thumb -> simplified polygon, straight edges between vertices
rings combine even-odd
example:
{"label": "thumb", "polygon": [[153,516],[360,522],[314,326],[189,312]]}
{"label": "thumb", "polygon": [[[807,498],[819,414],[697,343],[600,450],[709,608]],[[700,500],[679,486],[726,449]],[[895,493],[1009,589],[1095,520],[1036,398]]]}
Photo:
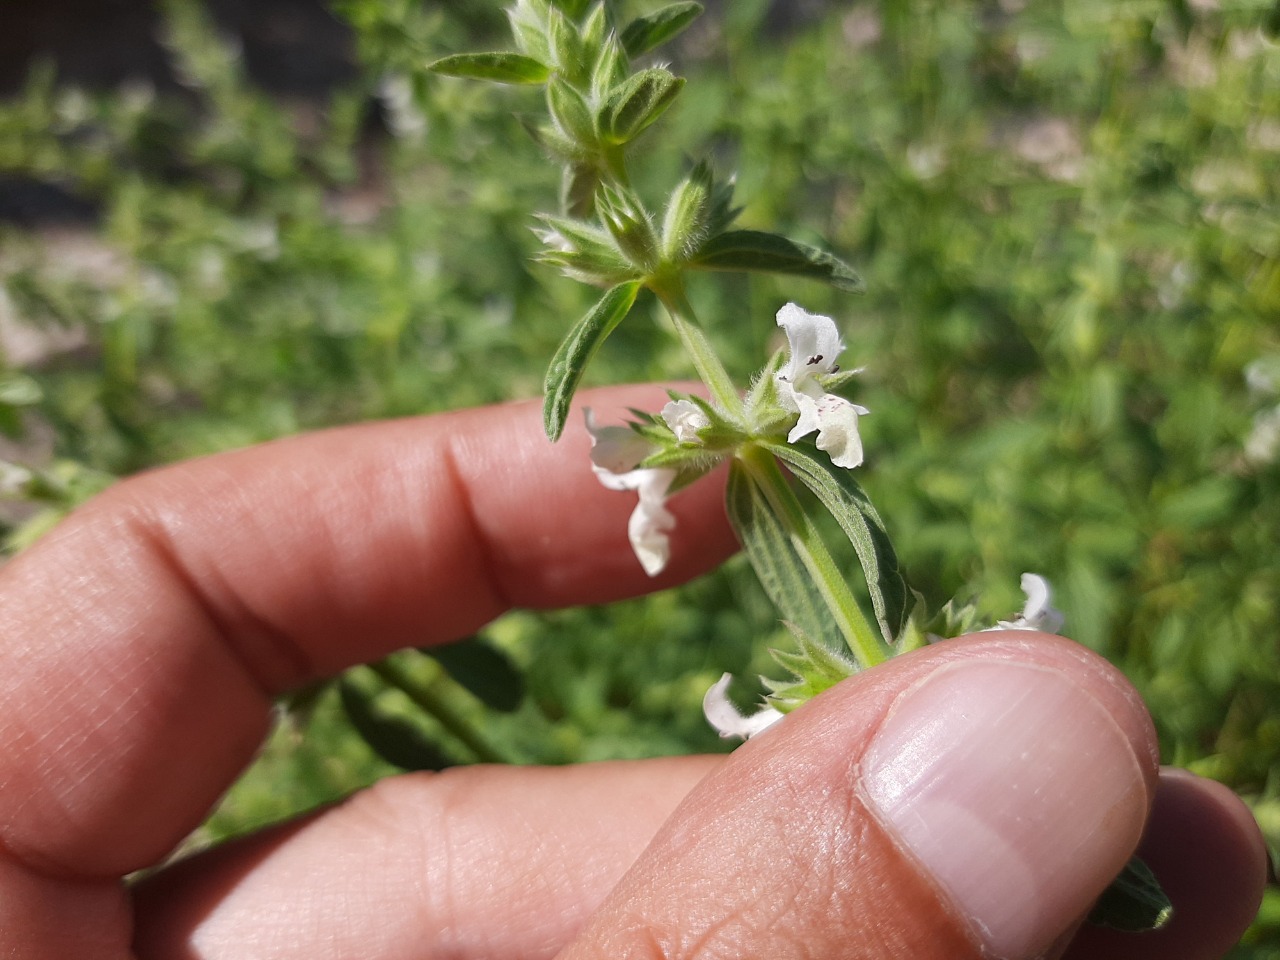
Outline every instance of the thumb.
{"label": "thumb", "polygon": [[566,960],[733,957],[953,960],[979,956],[1026,960],[1044,953],[1078,921],[1135,850],[1146,818],[1158,771],[1154,731],[1136,693],[1108,663],[1068,641],[1028,632],[988,633],[927,648],[845,681],[745,745],[689,794],[562,958]]}

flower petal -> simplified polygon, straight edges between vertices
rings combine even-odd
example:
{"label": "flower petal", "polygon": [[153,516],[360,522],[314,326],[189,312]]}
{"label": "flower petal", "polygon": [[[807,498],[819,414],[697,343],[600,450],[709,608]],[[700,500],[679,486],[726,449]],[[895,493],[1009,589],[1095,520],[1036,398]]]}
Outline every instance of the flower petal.
{"label": "flower petal", "polygon": [[804,391],[797,390],[792,393],[800,412],[800,417],[788,435],[788,442],[793,443],[816,430],[818,434],[816,444],[818,448],[828,453],[835,465],[851,469],[860,465],[864,459],[863,448],[858,428],[858,417],[869,413],[866,408],[832,394],[820,394],[816,399]]}
{"label": "flower petal", "polygon": [[675,517],[665,506],[666,495],[676,475],[674,469],[636,470],[626,476],[635,478],[639,500],[629,519],[628,535],[632,548],[646,573],[652,577],[658,575],[665,567],[670,557],[670,543],[667,535],[676,525]]}
{"label": "flower petal", "polygon": [[780,380],[799,385],[804,379],[819,374],[828,374],[834,372],[837,358],[843,349],[835,323],[831,318],[809,313],[793,303],[788,303],[779,310],[776,316],[777,325],[783,328],[790,346],[790,358],[787,366],[779,375]]}
{"label": "flower petal", "polygon": [[682,399],[670,401],[662,408],[661,415],[664,421],[680,443],[701,443],[699,431],[710,426],[711,422],[703,410],[691,401]]}
{"label": "flower petal", "polygon": [[791,383],[780,383],[780,396],[788,407],[799,412],[799,418],[788,434],[788,443],[794,443],[799,439],[819,429],[820,425],[819,418],[818,401],[824,394],[818,391],[816,397],[812,392],[795,388]]}
{"label": "flower petal", "polygon": [[704,716],[723,739],[738,737],[744,740],[761,732],[783,717],[782,713],[771,707],[764,707],[750,716],[742,715],[728,698],[727,691],[732,681],[732,674],[726,673],[705,693],[703,704]]}
{"label": "flower petal", "polygon": [[627,427],[597,427],[593,411],[588,407],[584,411],[587,428],[591,435],[593,469],[599,481],[608,489],[620,491],[635,491],[640,498],[628,521],[628,537],[632,548],[646,573],[654,577],[665,568],[670,556],[670,546],[667,533],[675,527],[676,519],[665,507],[667,494],[677,472],[669,469],[639,469],[635,466],[655,450],[654,444]]}
{"label": "flower petal", "polygon": [[636,491],[639,499],[628,521],[628,537],[632,548],[648,576],[656,576],[665,568],[670,556],[669,532],[676,526],[675,516],[665,507],[666,495],[677,473],[672,469],[639,469],[618,474],[596,466],[594,470],[599,481],[608,489],[620,491]]}
{"label": "flower petal", "polygon": [[1021,576],[1020,585],[1027,598],[1021,616],[1013,621],[999,621],[995,629],[1034,630],[1049,633],[1057,633],[1064,627],[1065,615],[1052,605],[1052,590],[1047,580],[1040,575],[1028,572]]}
{"label": "flower petal", "polygon": [[[656,449],[649,441],[629,427],[621,426],[598,427],[592,408],[584,408],[584,418],[592,440],[591,457],[594,466],[611,474],[624,474],[631,471]],[[612,487],[612,489],[635,489],[630,487]]]}
{"label": "flower petal", "polygon": [[866,408],[834,395],[826,394],[817,403],[817,415],[819,430],[816,444],[818,448],[828,453],[836,466],[852,469],[860,465],[864,460],[863,448],[858,427],[858,417],[869,412]]}

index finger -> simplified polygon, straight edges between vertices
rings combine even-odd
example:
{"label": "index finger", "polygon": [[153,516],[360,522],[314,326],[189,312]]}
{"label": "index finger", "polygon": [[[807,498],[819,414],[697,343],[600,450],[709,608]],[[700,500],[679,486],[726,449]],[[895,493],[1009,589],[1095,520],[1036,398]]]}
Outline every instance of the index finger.
{"label": "index finger", "polygon": [[[0,849],[46,872],[78,876],[119,875],[156,860],[193,827],[255,750],[265,732],[273,694],[400,648],[462,637],[511,606],[541,607],[612,600],[678,582],[710,567],[734,549],[715,484],[697,484],[674,501],[673,563],[657,581],[647,578],[632,555],[624,533],[632,499],[601,488],[590,471],[585,430],[575,429],[555,448],[542,435],[538,405],[527,403],[322,432],[183,464],[129,480],[79,511],[39,544],[0,571],[0,696],[7,707],[0,715]],[[600,408],[655,406],[666,396],[655,386],[595,391],[588,401]]]}

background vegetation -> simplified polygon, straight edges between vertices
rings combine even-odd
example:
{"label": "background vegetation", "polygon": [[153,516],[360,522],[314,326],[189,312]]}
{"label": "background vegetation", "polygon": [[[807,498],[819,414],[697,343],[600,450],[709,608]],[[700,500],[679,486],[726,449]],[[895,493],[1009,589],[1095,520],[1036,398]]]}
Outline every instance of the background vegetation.
{"label": "background vegetation", "polygon": [[[1167,759],[1221,779],[1250,799],[1273,845],[1280,843],[1280,168],[1280,9],[1270,0],[906,0],[830,5],[736,0],[702,19],[671,52],[690,84],[668,117],[649,169],[666,184],[687,157],[712,157],[721,172],[738,171],[744,224],[827,242],[864,272],[870,292],[861,298],[766,279],[707,281],[692,292],[731,364],[745,378],[764,354],[778,305],[791,298],[841,321],[852,363],[865,364],[867,466],[860,478],[888,520],[911,580],[934,607],[958,592],[978,591],[991,620],[1019,607],[1018,574],[1035,569],[1055,583],[1071,636],[1109,656],[1132,677],[1153,707]],[[128,472],[314,427],[535,395],[547,357],[591,294],[531,264],[530,213],[555,203],[555,175],[514,117],[527,93],[426,76],[432,58],[503,43],[497,3],[420,4],[407,0],[334,0],[354,68],[321,98],[272,97],[250,83],[237,48],[193,1],[165,3],[162,36],[178,85],[79,90],[37,64],[22,92],[0,103],[0,178],[55,191],[76,222],[0,225],[0,479],[9,549],[20,549],[82,498]],[[775,617],[742,565],[734,563],[686,589],[610,608],[508,616],[485,632],[485,646],[444,664],[413,653],[300,697],[255,770],[229,797],[200,838],[219,837],[333,797],[394,769],[350,729],[353,719],[403,765],[501,758],[545,763],[719,749],[697,706],[720,671],[765,672]],[[656,309],[640,304],[653,323],[628,322],[608,342],[592,378],[616,382],[687,374]],[[1280,896],[1272,896],[1238,957],[1280,958]]]}

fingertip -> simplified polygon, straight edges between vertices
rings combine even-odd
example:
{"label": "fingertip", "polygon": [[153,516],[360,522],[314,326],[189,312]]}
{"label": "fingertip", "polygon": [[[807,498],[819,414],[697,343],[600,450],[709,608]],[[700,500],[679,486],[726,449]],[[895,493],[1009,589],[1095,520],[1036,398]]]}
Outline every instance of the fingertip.
{"label": "fingertip", "polygon": [[1138,841],[1154,781],[1153,736],[1139,700],[1108,664],[1062,641],[1022,631],[963,639],[926,648],[844,681],[746,744],[692,793],[566,958],[615,956],[657,945],[672,956],[689,941],[740,954],[790,956],[802,942],[807,955],[844,955],[854,942],[867,960],[1037,956],[1071,926],[1128,858]]}
{"label": "fingertip", "polygon": [[945,900],[968,921],[988,956],[1012,958],[1039,956],[1078,917],[1122,866],[1136,846],[1150,802],[1142,733],[1135,737],[1127,702],[1119,712],[1099,694],[1095,672],[1063,669],[1061,664],[1012,659],[988,648],[980,654],[947,662],[904,690],[893,703],[863,758],[860,788],[871,812],[907,855],[937,884]]}
{"label": "fingertip", "polygon": [[1168,925],[1157,931],[1129,934],[1096,927],[1083,927],[1065,957],[1075,960],[1218,960],[1230,951],[1256,916],[1265,889],[1268,867],[1265,842],[1249,809],[1227,786],[1176,768],[1165,768],[1161,771],[1154,804],[1138,854],[1150,867],[1173,904],[1174,914]]}

